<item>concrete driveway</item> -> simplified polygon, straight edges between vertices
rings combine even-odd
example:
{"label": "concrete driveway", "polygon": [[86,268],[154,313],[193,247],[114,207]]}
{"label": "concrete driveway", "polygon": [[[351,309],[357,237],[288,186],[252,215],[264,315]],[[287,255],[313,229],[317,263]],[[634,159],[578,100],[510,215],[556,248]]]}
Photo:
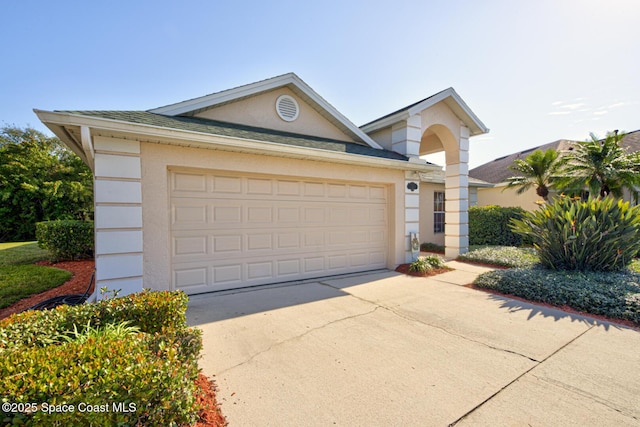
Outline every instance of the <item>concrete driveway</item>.
{"label": "concrete driveway", "polygon": [[204,352],[200,365],[207,376],[215,376],[219,389],[218,398],[231,426],[430,426],[465,425],[603,426],[640,425],[640,332],[578,316],[484,293],[461,286],[472,281],[483,268],[452,262],[455,271],[427,279],[410,277],[387,271],[323,279],[301,283],[190,297],[187,322],[204,330]]}

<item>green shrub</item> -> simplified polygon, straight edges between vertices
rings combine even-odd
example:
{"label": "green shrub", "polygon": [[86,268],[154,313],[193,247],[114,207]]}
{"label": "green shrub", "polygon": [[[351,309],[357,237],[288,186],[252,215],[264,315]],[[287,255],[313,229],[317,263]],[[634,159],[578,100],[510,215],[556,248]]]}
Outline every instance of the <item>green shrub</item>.
{"label": "green shrub", "polygon": [[520,219],[512,220],[511,230],[532,240],[542,264],[549,269],[592,271],[613,271],[620,270],[627,266],[640,251],[640,207],[631,207],[629,203],[611,198],[597,199],[591,198],[587,201],[561,196],[536,211],[527,213]]}
{"label": "green shrub", "polygon": [[518,219],[527,211],[518,207],[509,207],[491,206],[475,207],[469,207],[469,245],[476,245],[517,246],[530,243],[520,235],[513,232],[509,227],[511,219]]}
{"label": "green shrub", "polygon": [[36,237],[41,248],[49,250],[54,260],[73,260],[87,257],[91,255],[94,245],[94,225],[93,221],[60,220],[58,221],[52,221],[40,222],[36,224]]}
{"label": "green shrub", "polygon": [[476,262],[512,268],[524,268],[534,266],[539,260],[534,249],[530,248],[522,248],[503,246],[491,246],[473,250],[458,257],[459,260]]}
{"label": "green shrub", "polygon": [[445,249],[445,247],[441,245],[439,245],[435,243],[425,242],[420,245],[420,251],[427,252],[435,252],[444,253]]}
{"label": "green shrub", "polygon": [[0,354],[4,348],[26,345],[31,346],[38,346],[47,345],[51,338],[66,331],[73,331],[75,326],[81,328],[88,324],[98,327],[107,324],[128,321],[131,326],[139,327],[142,332],[151,334],[169,330],[175,330],[177,325],[186,325],[186,319],[185,313],[188,301],[187,295],[182,292],[159,291],[155,292],[145,291],[117,298],[102,300],[95,303],[72,306],[64,305],[52,310],[40,311],[28,311],[12,315],[8,318],[0,320]]}
{"label": "green shrub", "polygon": [[[0,321],[0,401],[5,402],[35,403],[41,405],[71,404],[77,409],[81,405],[109,405],[109,412],[67,412],[50,414],[39,411],[31,414],[17,413],[5,413],[1,424],[53,425],[190,425],[196,420],[195,383],[198,373],[197,359],[202,347],[201,331],[187,327],[185,317],[187,297],[183,292],[145,292],[78,306],[62,306],[53,310],[24,312]],[[113,403],[122,405],[132,412],[114,412]]]}
{"label": "green shrub", "polygon": [[[159,346],[151,335],[139,334],[127,339],[108,337],[90,337],[84,342],[71,342],[43,347],[23,348],[3,353],[0,363],[2,374],[0,389],[3,401],[33,403],[47,406],[28,416],[18,413],[5,415],[3,422],[21,420],[27,425],[98,425],[102,426],[123,425],[190,425],[196,420],[194,383],[198,374],[197,364],[183,362],[175,342],[167,336]],[[72,405],[78,409],[73,412],[46,413],[46,407],[62,404]],[[101,407],[106,404],[109,412],[82,412],[82,407]],[[115,412],[112,404],[122,404],[129,412]]]}
{"label": "green shrub", "polygon": [[420,256],[416,261],[412,262],[409,266],[409,271],[414,272],[418,272],[422,273],[438,268],[444,268],[444,261],[440,257],[436,256]]}
{"label": "green shrub", "polygon": [[494,290],[524,298],[528,300],[548,303],[560,306],[567,305],[577,310],[594,314],[632,321],[640,325],[640,274],[627,271],[602,273],[598,272],[553,271],[541,268],[535,269],[520,269],[496,270],[480,275],[474,283],[478,287]]}

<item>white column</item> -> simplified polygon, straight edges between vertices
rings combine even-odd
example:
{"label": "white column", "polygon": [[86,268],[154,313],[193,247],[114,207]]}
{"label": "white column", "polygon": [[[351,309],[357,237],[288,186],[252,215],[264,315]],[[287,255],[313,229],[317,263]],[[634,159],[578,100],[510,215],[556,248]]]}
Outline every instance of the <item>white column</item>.
{"label": "white column", "polygon": [[[404,221],[405,225],[405,262],[413,262],[413,257],[411,251],[410,235],[413,233],[419,234],[420,225],[419,188],[420,179],[414,172],[406,172],[405,177],[405,185],[404,189],[405,199]],[[419,157],[421,134],[421,116],[419,114],[408,117],[408,119],[392,126],[392,150],[408,157]],[[414,184],[417,186],[412,191],[409,187]]]}
{"label": "white column", "polygon": [[142,291],[143,285],[142,208],[140,146],[139,141],[134,141],[100,137],[94,137],[95,159],[94,182],[95,232],[96,290],[105,287],[112,292],[118,290],[119,296]]}
{"label": "white column", "polygon": [[404,220],[405,224],[405,262],[410,262],[414,261],[411,249],[411,242],[410,237],[412,233],[418,234],[420,229],[420,192],[419,187],[420,183],[419,176],[413,172],[405,172],[405,186],[404,190],[405,198],[405,216]]}
{"label": "white column", "polygon": [[421,135],[421,116],[418,114],[408,118],[407,120],[396,124],[392,126],[392,150],[408,157],[418,157],[419,155]]}
{"label": "white column", "polygon": [[454,258],[463,253],[468,251],[469,234],[468,219],[469,196],[468,191],[468,170],[469,148],[469,129],[465,126],[461,126],[459,145],[459,151],[456,159],[446,165],[445,176],[445,258]]}

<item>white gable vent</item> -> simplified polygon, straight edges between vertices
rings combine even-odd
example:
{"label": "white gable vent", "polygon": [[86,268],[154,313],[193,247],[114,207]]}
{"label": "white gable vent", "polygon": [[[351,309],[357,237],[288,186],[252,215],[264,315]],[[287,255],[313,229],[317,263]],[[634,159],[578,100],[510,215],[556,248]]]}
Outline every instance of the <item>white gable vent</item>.
{"label": "white gable vent", "polygon": [[276,103],[276,110],[280,118],[286,121],[290,122],[296,120],[299,114],[299,108],[298,104],[295,99],[290,96],[286,95],[282,95],[277,98]]}

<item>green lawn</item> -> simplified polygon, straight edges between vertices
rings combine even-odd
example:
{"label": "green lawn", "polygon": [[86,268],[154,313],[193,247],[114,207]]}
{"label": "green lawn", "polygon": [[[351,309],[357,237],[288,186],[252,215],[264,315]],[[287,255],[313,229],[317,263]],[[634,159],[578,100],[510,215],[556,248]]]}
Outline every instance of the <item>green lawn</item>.
{"label": "green lawn", "polygon": [[61,285],[71,277],[70,272],[54,268],[32,265],[36,261],[46,260],[49,255],[47,251],[39,248],[35,242],[22,242],[18,243],[0,243],[0,308],[5,308],[22,299]]}

